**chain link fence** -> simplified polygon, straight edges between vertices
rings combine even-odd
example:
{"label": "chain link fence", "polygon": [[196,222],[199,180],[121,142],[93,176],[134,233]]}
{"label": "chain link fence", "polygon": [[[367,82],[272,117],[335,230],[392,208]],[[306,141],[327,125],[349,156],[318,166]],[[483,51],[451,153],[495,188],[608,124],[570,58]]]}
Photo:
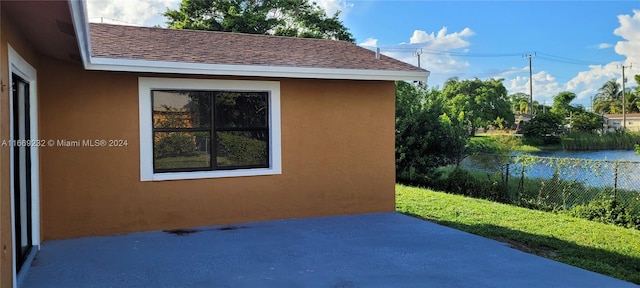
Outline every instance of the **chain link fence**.
{"label": "chain link fence", "polygon": [[606,198],[614,201],[635,215],[640,215],[640,162],[596,160],[584,159],[543,157],[529,155],[511,156],[487,155],[475,155],[467,158],[461,163],[461,167],[471,171],[480,179],[484,177],[493,185],[499,187],[504,193],[498,197],[502,201],[528,207],[546,210],[569,210],[577,205],[587,205],[594,200]]}

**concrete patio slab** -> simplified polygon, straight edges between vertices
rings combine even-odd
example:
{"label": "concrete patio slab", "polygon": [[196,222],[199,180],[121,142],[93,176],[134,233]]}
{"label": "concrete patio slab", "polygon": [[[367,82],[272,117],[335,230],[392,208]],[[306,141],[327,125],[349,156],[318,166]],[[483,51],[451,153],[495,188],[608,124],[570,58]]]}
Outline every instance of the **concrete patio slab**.
{"label": "concrete patio slab", "polygon": [[493,287],[639,287],[633,284],[512,249],[502,243],[396,213],[373,214],[259,222],[228,226],[205,227],[168,233],[161,231],[44,242],[22,286],[26,288],[45,287]]}

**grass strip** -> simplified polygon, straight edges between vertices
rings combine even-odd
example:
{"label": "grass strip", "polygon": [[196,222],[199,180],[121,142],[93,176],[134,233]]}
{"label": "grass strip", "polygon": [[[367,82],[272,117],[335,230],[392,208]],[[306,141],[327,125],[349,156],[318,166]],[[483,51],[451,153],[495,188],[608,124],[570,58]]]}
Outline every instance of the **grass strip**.
{"label": "grass strip", "polygon": [[489,201],[434,191],[427,189],[396,185],[396,208],[399,212],[428,220],[457,229],[485,237],[508,243],[514,248],[571,265],[634,283],[640,284],[640,231],[595,222],[577,218],[562,214],[538,211]]}

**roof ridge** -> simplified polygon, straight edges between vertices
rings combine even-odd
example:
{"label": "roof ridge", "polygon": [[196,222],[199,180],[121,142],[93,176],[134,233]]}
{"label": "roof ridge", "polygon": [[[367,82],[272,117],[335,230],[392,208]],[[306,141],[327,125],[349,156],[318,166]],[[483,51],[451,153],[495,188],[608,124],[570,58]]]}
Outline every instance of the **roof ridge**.
{"label": "roof ridge", "polygon": [[263,34],[259,34],[236,32],[210,30],[184,29],[167,28],[163,27],[150,27],[146,26],[126,25],[107,23],[101,23],[91,22],[90,25],[97,25],[110,26],[130,28],[141,29],[157,30],[172,31],[182,31],[196,33],[212,33],[221,34],[242,36],[253,37],[259,37],[293,39],[298,39],[302,41],[330,41],[333,43],[343,43],[360,47],[354,43],[342,40],[338,40],[321,38],[313,38],[297,37],[277,35]]}

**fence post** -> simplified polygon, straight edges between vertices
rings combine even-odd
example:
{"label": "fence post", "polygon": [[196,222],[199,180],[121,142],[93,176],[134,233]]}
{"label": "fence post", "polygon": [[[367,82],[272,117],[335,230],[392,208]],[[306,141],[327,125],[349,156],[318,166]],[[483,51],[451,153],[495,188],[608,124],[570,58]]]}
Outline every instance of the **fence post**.
{"label": "fence post", "polygon": [[511,201],[510,197],[509,196],[509,188],[508,184],[509,180],[509,169],[510,165],[511,164],[507,163],[506,164],[505,182],[505,197]]}
{"label": "fence post", "polygon": [[[521,163],[521,175],[518,187],[518,190],[520,194],[523,194],[525,193],[524,188],[524,182],[525,170],[524,163]],[[519,195],[519,196],[520,197],[522,195]]]}
{"label": "fence post", "polygon": [[614,167],[614,182],[613,199],[614,203],[617,199],[617,191],[618,173],[618,167],[619,163],[620,162],[616,161]]}

